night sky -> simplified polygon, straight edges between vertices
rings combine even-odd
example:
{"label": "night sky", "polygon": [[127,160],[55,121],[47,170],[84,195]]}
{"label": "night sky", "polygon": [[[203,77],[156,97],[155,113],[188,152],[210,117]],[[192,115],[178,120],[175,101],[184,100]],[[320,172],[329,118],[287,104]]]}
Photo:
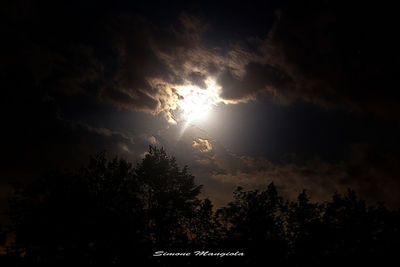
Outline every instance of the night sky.
{"label": "night sky", "polygon": [[398,10],[380,1],[265,1],[175,2],[129,1],[10,1],[1,4],[1,50],[0,54],[2,147],[0,190],[0,211],[4,210],[14,182],[25,184],[54,169],[75,169],[87,163],[90,156],[106,149],[111,157],[117,155],[136,163],[144,156],[150,144],[164,147],[168,153],[176,157],[180,165],[188,165],[198,184],[204,184],[202,195],[208,197],[218,206],[226,204],[231,198],[233,189],[239,185],[249,189],[263,188],[272,181],[286,197],[295,197],[305,187],[314,201],[325,201],[334,193],[353,188],[369,202],[384,201],[389,207],[400,208],[400,141],[400,114],[398,82],[399,73]]}

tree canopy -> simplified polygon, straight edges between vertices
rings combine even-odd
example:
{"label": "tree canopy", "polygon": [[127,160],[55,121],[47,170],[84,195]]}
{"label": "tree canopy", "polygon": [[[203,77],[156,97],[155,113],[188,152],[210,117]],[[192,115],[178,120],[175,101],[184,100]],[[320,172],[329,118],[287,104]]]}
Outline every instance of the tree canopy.
{"label": "tree canopy", "polygon": [[190,251],[199,250],[228,251],[244,251],[245,257],[224,259],[225,264],[252,265],[261,260],[267,263],[291,266],[333,266],[349,263],[356,265],[371,263],[379,264],[396,256],[400,243],[400,212],[388,210],[382,203],[370,207],[351,190],[344,194],[335,193],[330,201],[322,203],[312,203],[305,190],[301,192],[296,200],[289,200],[280,195],[274,183],[270,183],[264,190],[245,190],[239,187],[233,193],[233,200],[224,207],[214,209],[211,200],[200,198],[201,185],[197,185],[187,166],[181,168],[173,157],[169,156],[164,149],[150,146],[148,153],[136,166],[118,157],[109,160],[105,152],[91,158],[88,165],[77,171],[49,173],[26,187],[15,187],[15,194],[10,200],[9,214],[12,224],[6,229],[0,228],[0,244],[5,245],[6,235],[12,237],[12,242],[6,246],[7,254],[0,256],[0,263],[35,264],[41,265],[50,264],[132,264],[142,261],[148,265],[176,266],[180,265],[202,265],[216,261],[211,258],[163,258],[151,257],[156,250]]}

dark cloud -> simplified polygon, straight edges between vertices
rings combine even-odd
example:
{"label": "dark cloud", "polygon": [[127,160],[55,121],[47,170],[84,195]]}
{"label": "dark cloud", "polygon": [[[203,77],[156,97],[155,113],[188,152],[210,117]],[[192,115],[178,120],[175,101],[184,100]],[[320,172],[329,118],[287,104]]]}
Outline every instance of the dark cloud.
{"label": "dark cloud", "polygon": [[394,7],[383,5],[375,1],[360,2],[355,0],[350,3],[327,1],[290,1],[276,12],[274,25],[269,32],[268,37],[263,39],[256,35],[248,37],[248,42],[238,42],[238,45],[230,47],[225,59],[237,59],[233,65],[223,64],[218,80],[223,88],[222,97],[228,100],[243,101],[256,98],[258,93],[265,93],[279,103],[288,104],[300,99],[329,109],[338,108],[352,112],[372,112],[384,118],[397,119],[400,110],[398,105],[399,91],[395,89],[396,78],[399,74],[399,57],[397,52],[399,45],[396,35],[397,15]]}
{"label": "dark cloud", "polygon": [[[157,56],[155,47],[161,46],[165,49],[170,46],[175,46],[179,42],[173,32],[164,31],[164,32],[157,31],[150,23],[136,17],[121,16],[113,19],[106,25],[107,29],[107,34],[110,45],[116,52],[115,56],[117,61],[115,66],[108,66],[111,73],[101,88],[99,99],[104,102],[111,103],[117,107],[134,110],[151,111],[155,112],[157,110],[159,103],[157,99],[157,88],[153,88],[148,81],[154,79],[158,79],[168,82],[174,81],[177,79],[174,74],[162,59]],[[153,40],[158,33],[157,40]],[[163,37],[159,36],[166,35]]]}
{"label": "dark cloud", "polygon": [[356,188],[358,188],[361,194],[373,199],[386,201],[390,206],[397,207],[400,203],[400,199],[396,196],[396,192],[400,189],[400,180],[398,174],[400,171],[400,159],[399,155],[385,149],[369,144],[362,143],[364,144],[354,144],[348,159],[346,162],[346,171],[348,174],[348,178],[344,181],[352,184]]}
{"label": "dark cloud", "polygon": [[305,3],[298,1],[293,1],[278,13],[278,17],[268,39],[261,50],[273,63],[277,65],[295,81],[296,87],[277,88],[277,92],[281,97],[291,99],[295,97],[321,105],[328,108],[337,107],[352,111],[372,112],[388,118],[396,118],[399,109],[396,103],[399,96],[398,90],[394,88],[398,74],[399,57],[397,52],[399,44],[396,34],[397,15],[395,9],[389,5],[382,5],[376,1],[353,1],[349,3],[330,1],[309,1]]}
{"label": "dark cloud", "polygon": [[275,90],[290,90],[290,88],[295,86],[290,78],[286,73],[271,65],[267,64],[262,64],[254,62],[249,62],[244,68],[245,73],[243,77],[239,77],[235,76],[230,69],[226,69],[218,78],[218,83],[222,86],[223,90],[221,94],[221,97],[228,100],[241,100],[249,98],[255,98],[256,94],[268,90],[273,97]]}
{"label": "dark cloud", "polygon": [[[27,1],[31,4],[27,5],[28,12],[20,18],[5,13],[7,27],[3,30],[7,33],[1,54],[2,61],[0,65],[3,80],[10,82],[8,93],[13,94],[17,91],[13,82],[15,76],[33,80],[29,86],[36,95],[49,96],[55,99],[64,95],[77,94],[91,95],[102,102],[111,104],[118,108],[156,113],[169,111],[169,91],[171,85],[183,84],[187,80],[204,87],[205,73],[185,65],[190,60],[185,56],[189,53],[198,55],[200,21],[194,17],[182,13],[181,20],[184,28],[179,31],[170,24],[160,26],[134,11],[109,10],[101,5],[95,6],[96,16],[88,16],[86,12],[90,7],[83,4],[82,9],[72,12],[74,6],[63,2],[56,8],[52,3],[37,3]],[[16,12],[18,8],[11,4],[10,8]],[[54,12],[46,12],[54,7]],[[24,91],[29,89],[19,88]]]}
{"label": "dark cloud", "polygon": [[110,103],[118,108],[123,109],[127,109],[143,111],[147,111],[151,112],[156,110],[159,103],[153,98],[141,90],[130,89],[124,89],[120,87],[117,90],[118,86],[116,83],[115,88],[111,86],[100,93],[99,98],[106,103]]}
{"label": "dark cloud", "polygon": [[[101,5],[96,6],[97,16],[87,16],[88,6],[84,5],[81,10],[74,12],[74,19],[60,9],[72,10],[74,6],[63,3],[51,13],[45,11],[53,7],[50,3],[42,4],[26,1],[20,4],[25,8],[20,17],[11,15],[18,9],[13,5],[8,5],[5,17],[8,37],[3,50],[1,69],[5,71],[2,76],[9,76],[13,65],[21,73],[20,65],[30,75],[43,94],[54,95],[53,90],[67,94],[76,93],[92,94],[105,103],[109,103],[119,108],[152,112],[170,112],[170,87],[187,81],[205,89],[204,80],[210,75],[216,77],[222,86],[222,97],[234,103],[254,98],[261,92],[267,93],[278,102],[286,104],[299,98],[329,108],[342,108],[352,111],[363,111],[374,112],[385,117],[395,118],[398,113],[397,92],[394,87],[399,59],[396,52],[398,45],[395,36],[395,15],[392,10],[373,1],[347,4],[332,2],[309,1],[305,3],[289,1],[277,13],[271,30],[272,20],[264,21],[266,30],[257,32],[249,31],[249,36],[243,36],[242,40],[232,38],[225,47],[209,46],[209,34],[218,30],[209,23],[214,21],[212,15],[207,22],[207,16],[194,16],[182,11],[175,19],[161,25],[135,12],[108,9]],[[269,29],[268,38],[261,40]]]}
{"label": "dark cloud", "polygon": [[[271,182],[275,183],[283,194],[292,199],[296,198],[302,189],[307,189],[313,201],[327,201],[334,192],[344,192],[349,188],[353,189],[364,199],[371,203],[384,202],[391,207],[398,207],[400,201],[396,193],[400,188],[400,182],[398,178],[400,158],[390,153],[383,153],[379,148],[365,144],[355,144],[348,158],[338,163],[330,163],[317,157],[309,159],[304,162],[298,161],[295,157],[289,160],[274,163],[263,157],[253,157],[235,154],[226,150],[222,147],[212,150],[213,165],[215,169],[212,173],[213,178],[232,187],[241,186],[248,189],[263,188]],[[225,171],[215,171],[221,168]],[[226,195],[228,201],[231,195]]]}
{"label": "dark cloud", "polygon": [[205,82],[206,78],[207,78],[205,74],[198,72],[191,72],[188,77],[189,79],[193,84],[198,86],[199,88],[206,89],[206,87],[207,87]]}
{"label": "dark cloud", "polygon": [[294,153],[289,154],[280,161],[274,161],[262,156],[250,156],[232,152],[199,128],[194,126],[190,127],[181,135],[179,126],[173,126],[159,133],[158,138],[160,144],[177,157],[178,161],[182,164],[187,164],[199,183],[204,184],[205,195],[216,201],[220,205],[224,205],[231,200],[232,191],[236,186],[241,186],[247,189],[262,189],[272,181],[277,185],[281,193],[294,200],[303,189],[307,189],[313,201],[325,201],[330,199],[334,192],[346,192],[348,188],[354,189],[364,199],[373,204],[379,201],[384,201],[389,207],[399,207],[400,201],[397,192],[400,188],[400,181],[398,177],[400,162],[400,157],[387,148],[377,145],[362,143],[352,144],[349,153],[337,162],[330,162],[317,156],[301,158]]}

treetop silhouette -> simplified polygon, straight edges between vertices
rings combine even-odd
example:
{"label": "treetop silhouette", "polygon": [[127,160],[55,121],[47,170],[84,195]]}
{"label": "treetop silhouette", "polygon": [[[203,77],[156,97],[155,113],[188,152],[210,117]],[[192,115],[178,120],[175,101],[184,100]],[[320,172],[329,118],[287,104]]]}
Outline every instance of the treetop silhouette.
{"label": "treetop silhouette", "polygon": [[187,166],[180,168],[174,157],[169,156],[164,149],[150,146],[148,154],[136,165],[117,157],[109,160],[105,152],[91,158],[88,165],[77,171],[49,173],[26,187],[16,187],[14,196],[10,199],[9,214],[12,223],[6,231],[0,232],[1,244],[5,239],[5,234],[15,237],[12,244],[7,246],[7,255],[0,256],[0,264],[31,264],[44,265],[48,264],[69,265],[78,263],[87,264],[134,264],[141,260],[147,265],[177,266],[182,265],[202,265],[216,262],[211,258],[190,258],[181,259],[171,258],[155,259],[152,255],[154,251],[161,250],[181,251],[187,250],[244,251],[246,256],[239,259],[224,259],[228,264],[253,265],[260,261],[283,266],[334,266],[348,262],[355,265],[373,263],[378,265],[395,257],[400,246],[400,212],[387,210],[384,205],[369,206],[350,189],[344,196],[336,192],[330,201],[322,203],[312,203],[306,191],[301,192],[296,200],[290,201],[280,195],[274,183],[270,183],[264,190],[245,190],[239,187],[233,192],[233,199],[224,207],[214,211],[211,200],[199,198],[202,186],[196,184]]}

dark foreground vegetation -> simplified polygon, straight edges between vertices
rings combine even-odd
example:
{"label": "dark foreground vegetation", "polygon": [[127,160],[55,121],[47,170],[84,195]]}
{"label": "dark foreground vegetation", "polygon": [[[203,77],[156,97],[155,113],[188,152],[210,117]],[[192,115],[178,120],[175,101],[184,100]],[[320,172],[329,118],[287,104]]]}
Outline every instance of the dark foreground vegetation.
{"label": "dark foreground vegetation", "polygon": [[[363,266],[367,265],[384,266],[396,257],[400,247],[399,224],[399,212],[389,210],[382,204],[368,206],[350,190],[344,195],[334,194],[330,202],[312,203],[304,190],[295,201],[289,201],[280,196],[272,182],[264,191],[245,191],[239,187],[234,193],[233,200],[225,207],[215,210],[210,200],[198,198],[202,187],[195,184],[194,179],[186,167],[180,168],[173,157],[168,156],[163,149],[150,147],[149,153],[137,167],[119,157],[109,161],[103,153],[91,159],[90,164],[77,172],[48,174],[38,181],[26,187],[16,187],[14,196],[10,201],[9,215],[13,224],[8,228],[0,228],[0,240],[6,248],[7,254],[0,256],[0,266],[41,265],[62,265],[66,266],[112,264],[130,266],[189,266],[209,264],[246,265],[255,266],[260,263],[264,266]],[[193,252],[197,250],[215,252],[243,252],[244,256],[201,256],[178,257],[174,256],[152,257],[156,251],[179,252]],[[6,235],[13,240],[6,244]]]}

